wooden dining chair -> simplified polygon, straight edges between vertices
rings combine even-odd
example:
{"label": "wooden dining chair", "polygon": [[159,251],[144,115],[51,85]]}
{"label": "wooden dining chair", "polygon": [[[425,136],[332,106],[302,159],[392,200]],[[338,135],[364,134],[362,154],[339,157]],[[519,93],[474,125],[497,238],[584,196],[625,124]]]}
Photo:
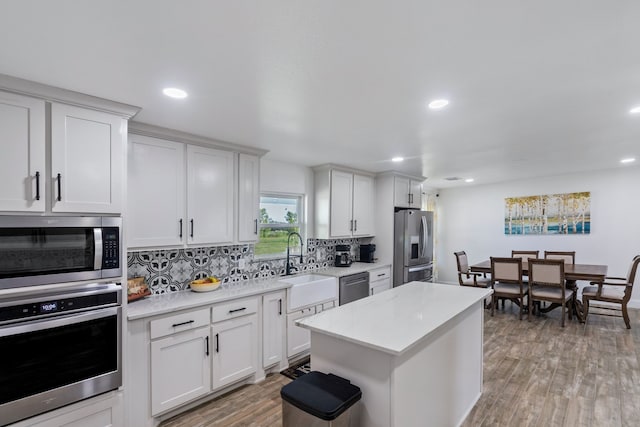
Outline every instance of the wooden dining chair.
{"label": "wooden dining chair", "polygon": [[524,309],[524,298],[527,294],[527,289],[522,279],[522,259],[517,257],[515,258],[505,258],[491,257],[491,285],[494,292],[492,296],[491,313],[492,317],[499,298],[508,299],[520,307],[519,318],[521,321]]}
{"label": "wooden dining chair", "polygon": [[[559,259],[564,261],[565,265],[575,265],[575,251],[544,251],[544,259]],[[576,280],[566,280],[565,285],[569,288],[576,290],[577,286]]]}
{"label": "wooden dining chair", "polygon": [[469,267],[467,255],[463,250],[459,252],[454,252],[457,262],[459,285],[464,286],[479,287],[486,288],[490,286],[490,279],[486,278],[486,275],[482,273],[471,272]]}
{"label": "wooden dining chair", "polygon": [[526,263],[529,258],[538,258],[539,256],[539,251],[528,251],[512,250],[511,258],[521,258],[523,262],[523,266],[526,267]]}
{"label": "wooden dining chair", "polygon": [[530,322],[534,304],[537,301],[545,301],[557,304],[561,307],[561,326],[565,327],[565,312],[571,320],[572,318],[574,290],[566,288],[565,283],[564,266],[565,264],[563,260],[549,259],[529,259],[529,268],[528,273],[529,279],[528,308],[529,306],[528,319]]}
{"label": "wooden dining chair", "polygon": [[607,311],[607,313],[592,313],[595,314],[613,316],[620,316],[616,314],[608,314],[612,311],[620,311],[625,323],[627,329],[631,329],[627,308],[627,304],[631,297],[634,282],[638,266],[640,262],[640,255],[636,255],[633,259],[626,278],[614,277],[606,277],[604,282],[591,282],[592,286],[588,286],[583,289],[582,297],[584,308],[584,320],[586,325],[588,315],[591,301],[600,301],[609,303],[620,304],[620,308],[614,307],[597,306],[598,309]]}

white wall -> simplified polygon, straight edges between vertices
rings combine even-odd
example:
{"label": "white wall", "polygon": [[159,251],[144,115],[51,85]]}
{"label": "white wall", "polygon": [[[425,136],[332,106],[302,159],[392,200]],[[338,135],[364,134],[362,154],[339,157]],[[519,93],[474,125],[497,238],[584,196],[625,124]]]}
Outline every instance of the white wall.
{"label": "white wall", "polygon": [[[558,176],[488,185],[476,185],[440,190],[438,200],[438,229],[436,250],[438,282],[457,282],[457,268],[453,252],[463,250],[467,253],[470,263],[479,262],[493,256],[509,256],[512,250],[576,250],[576,263],[607,264],[609,276],[625,276],[633,257],[640,253],[640,167],[635,166],[610,170]],[[515,236],[504,234],[504,197],[575,192],[591,191],[591,235],[577,235]],[[630,305],[640,308],[640,292],[637,278]]]}
{"label": "white wall", "polygon": [[262,158],[260,165],[260,192],[268,192],[294,194],[306,194],[304,207],[305,217],[305,221],[307,225],[306,235],[307,239],[313,237],[314,227],[314,174],[311,168],[299,165]]}

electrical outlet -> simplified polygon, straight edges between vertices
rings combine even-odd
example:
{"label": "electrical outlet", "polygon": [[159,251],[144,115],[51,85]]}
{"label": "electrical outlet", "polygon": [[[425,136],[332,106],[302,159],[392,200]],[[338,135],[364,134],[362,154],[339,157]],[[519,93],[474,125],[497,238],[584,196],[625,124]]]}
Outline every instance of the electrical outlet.
{"label": "electrical outlet", "polygon": [[244,269],[245,267],[245,263],[246,265],[245,259],[241,258],[240,258],[238,262],[238,266],[240,269]]}

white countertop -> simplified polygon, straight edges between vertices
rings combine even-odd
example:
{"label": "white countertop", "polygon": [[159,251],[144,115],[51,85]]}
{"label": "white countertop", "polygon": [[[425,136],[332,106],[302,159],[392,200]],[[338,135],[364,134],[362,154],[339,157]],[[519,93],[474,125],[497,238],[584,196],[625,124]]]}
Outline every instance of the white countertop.
{"label": "white countertop", "polygon": [[330,275],[338,278],[363,272],[374,270],[380,268],[386,267],[390,267],[390,264],[381,263],[377,262],[371,263],[358,262],[354,262],[348,267],[330,267],[321,269],[314,271],[320,274],[326,275]]}
{"label": "white countertop", "polygon": [[329,335],[395,355],[402,353],[474,304],[492,294],[492,289],[464,287],[452,285],[423,282],[412,282],[384,292],[300,320],[295,323],[312,331]]}
{"label": "white countertop", "polygon": [[[215,291],[200,293],[189,290],[149,296],[141,300],[132,302],[127,305],[127,320],[134,320],[167,313],[174,311],[208,305],[244,297],[258,295],[291,287],[291,284],[279,282],[283,277],[278,276],[269,278],[255,279],[243,282],[227,283],[222,285]],[[356,262],[349,267],[332,267],[309,271],[303,271],[295,275],[318,274],[332,276],[338,278],[383,267],[389,267],[389,264]]]}
{"label": "white countertop", "polygon": [[282,277],[258,279],[242,282],[224,284],[214,291],[206,292],[196,292],[189,290],[149,296],[127,304],[127,320],[134,320],[167,313],[179,310],[217,303],[235,299],[257,295],[288,288],[292,285],[278,281]]}

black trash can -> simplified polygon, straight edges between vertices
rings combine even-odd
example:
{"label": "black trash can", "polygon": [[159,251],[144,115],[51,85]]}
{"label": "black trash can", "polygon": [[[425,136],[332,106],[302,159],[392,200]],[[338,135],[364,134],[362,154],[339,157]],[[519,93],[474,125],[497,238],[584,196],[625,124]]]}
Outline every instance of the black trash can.
{"label": "black trash can", "polygon": [[309,427],[350,427],[355,426],[358,420],[355,403],[359,401],[362,394],[360,388],[352,384],[348,380],[332,374],[325,374],[321,372],[312,371],[296,379],[283,387],[281,391],[283,414],[283,427],[298,427],[302,426]]}

